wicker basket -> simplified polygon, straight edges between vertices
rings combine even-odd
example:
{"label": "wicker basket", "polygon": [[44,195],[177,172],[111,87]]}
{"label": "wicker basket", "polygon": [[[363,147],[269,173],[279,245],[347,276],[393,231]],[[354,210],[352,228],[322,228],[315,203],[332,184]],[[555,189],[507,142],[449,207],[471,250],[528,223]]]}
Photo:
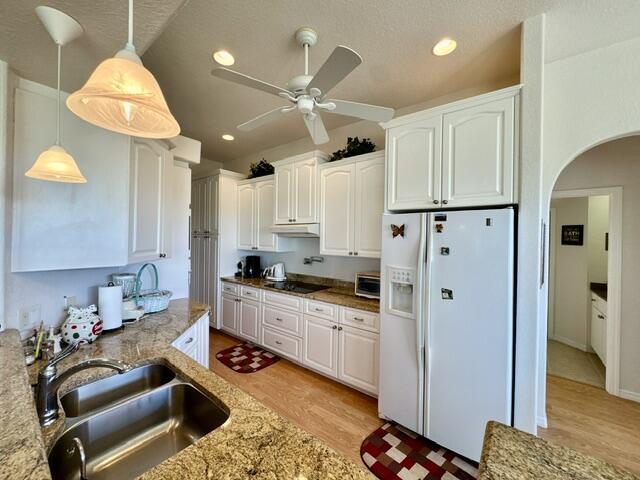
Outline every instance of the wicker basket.
{"label": "wicker basket", "polygon": [[[147,263],[142,266],[137,274],[135,291],[133,297],[135,300],[137,305],[144,308],[145,313],[153,313],[162,311],[167,309],[172,295],[171,291],[158,289],[158,285],[159,281],[157,267],[153,264]],[[153,289],[141,290],[142,276],[144,269],[149,266],[153,269],[155,282]]]}

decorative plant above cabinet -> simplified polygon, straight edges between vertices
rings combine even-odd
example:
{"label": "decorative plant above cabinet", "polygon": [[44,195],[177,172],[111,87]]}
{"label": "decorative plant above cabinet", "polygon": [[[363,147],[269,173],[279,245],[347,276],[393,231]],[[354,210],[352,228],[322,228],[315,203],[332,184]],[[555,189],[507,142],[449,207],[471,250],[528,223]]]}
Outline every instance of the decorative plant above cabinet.
{"label": "decorative plant above cabinet", "polygon": [[346,158],[369,153],[374,152],[376,145],[368,138],[364,138],[361,140],[357,137],[347,137],[347,146],[343,149],[340,149],[334,152],[329,159],[330,162]]}
{"label": "decorative plant above cabinet", "polygon": [[250,179],[256,178],[273,174],[274,172],[274,166],[272,165],[263,158],[257,163],[250,163],[250,173],[248,177]]}

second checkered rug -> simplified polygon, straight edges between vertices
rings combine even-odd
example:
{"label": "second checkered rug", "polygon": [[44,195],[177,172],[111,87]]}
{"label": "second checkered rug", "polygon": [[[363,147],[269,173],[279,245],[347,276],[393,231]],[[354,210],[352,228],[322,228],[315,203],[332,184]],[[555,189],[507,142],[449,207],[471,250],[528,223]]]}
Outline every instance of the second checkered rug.
{"label": "second checkered rug", "polygon": [[388,480],[472,480],[476,478],[477,472],[477,464],[446,449],[392,422],[385,424],[366,438],[362,444],[360,452],[362,459],[371,472],[381,479]]}
{"label": "second checkered rug", "polygon": [[257,346],[248,342],[222,350],[216,354],[216,358],[222,363],[233,370],[239,373],[253,373],[271,365],[280,360],[280,357]]}

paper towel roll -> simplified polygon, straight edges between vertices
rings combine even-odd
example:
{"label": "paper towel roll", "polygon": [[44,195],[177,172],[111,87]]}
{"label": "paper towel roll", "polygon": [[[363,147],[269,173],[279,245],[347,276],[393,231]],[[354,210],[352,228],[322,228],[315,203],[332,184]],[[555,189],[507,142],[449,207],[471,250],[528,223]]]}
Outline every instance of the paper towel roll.
{"label": "paper towel roll", "polygon": [[122,326],[122,285],[115,285],[111,284],[106,286],[99,286],[98,297],[99,295],[98,306],[99,315],[103,323],[103,330],[105,331],[117,329]]}

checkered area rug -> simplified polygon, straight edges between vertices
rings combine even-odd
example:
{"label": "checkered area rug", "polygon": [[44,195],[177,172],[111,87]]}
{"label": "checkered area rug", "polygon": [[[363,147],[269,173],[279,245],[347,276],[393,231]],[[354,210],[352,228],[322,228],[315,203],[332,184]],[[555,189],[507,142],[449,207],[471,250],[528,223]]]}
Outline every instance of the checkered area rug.
{"label": "checkered area rug", "polygon": [[366,438],[362,444],[360,452],[362,459],[371,472],[380,479],[401,480],[472,480],[476,478],[478,464],[458,455],[394,423],[387,423]]}
{"label": "checkered area rug", "polygon": [[222,363],[233,370],[239,373],[253,373],[271,365],[280,360],[280,357],[246,341],[245,343],[222,350],[216,354],[216,358]]}

